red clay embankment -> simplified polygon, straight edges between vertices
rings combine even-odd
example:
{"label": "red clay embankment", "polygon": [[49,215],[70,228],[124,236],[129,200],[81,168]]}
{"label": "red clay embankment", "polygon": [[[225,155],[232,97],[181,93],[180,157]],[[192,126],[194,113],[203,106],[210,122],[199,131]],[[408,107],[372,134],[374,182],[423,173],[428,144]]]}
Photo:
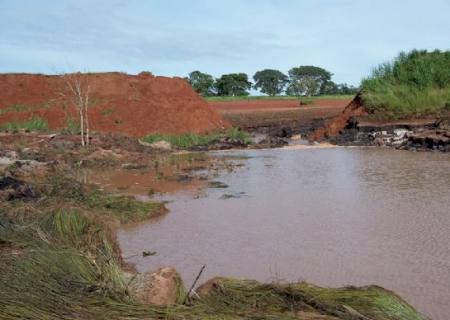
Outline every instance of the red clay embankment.
{"label": "red clay embankment", "polygon": [[[90,99],[89,118],[92,131],[119,133],[138,137],[153,133],[179,134],[184,133],[204,133],[229,127],[217,111],[210,107],[198,94],[193,91],[187,82],[180,78],[155,77],[148,73],[142,73],[136,76],[119,73],[94,73],[83,75],[90,85]],[[21,121],[37,117],[46,118],[51,129],[58,129],[67,127],[68,119],[78,120],[75,109],[68,100],[68,87],[65,80],[60,76],[55,76],[31,74],[1,74],[0,79],[0,124],[15,121]]]}
{"label": "red clay embankment", "polygon": [[328,120],[323,127],[320,128],[311,133],[308,138],[311,140],[315,140],[319,141],[329,137],[334,137],[339,135],[340,131],[345,128],[351,117],[366,115],[367,112],[363,105],[361,96],[362,95],[358,94],[339,115]]}

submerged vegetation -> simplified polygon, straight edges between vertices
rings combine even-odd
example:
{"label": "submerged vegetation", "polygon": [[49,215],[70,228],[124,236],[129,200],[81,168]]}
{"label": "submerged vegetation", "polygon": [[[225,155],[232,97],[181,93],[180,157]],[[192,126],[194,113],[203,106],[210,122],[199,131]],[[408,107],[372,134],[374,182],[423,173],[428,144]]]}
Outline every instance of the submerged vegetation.
{"label": "submerged vegetation", "polygon": [[207,146],[225,139],[244,144],[251,144],[251,138],[248,133],[237,128],[230,128],[227,132],[223,133],[212,133],[204,135],[195,134],[191,133],[178,135],[174,135],[154,134],[146,136],[143,140],[148,143],[153,143],[161,141],[165,141],[169,142],[173,146],[183,149],[187,149],[198,146]]}
{"label": "submerged vegetation", "polygon": [[382,113],[394,118],[398,118],[408,116],[420,116],[428,114],[438,114],[444,111],[450,111],[450,51],[446,51],[442,52],[437,50],[432,52],[414,50],[408,53],[402,53],[392,62],[385,63],[377,67],[369,78],[362,81],[362,95],[364,103],[370,112]]}

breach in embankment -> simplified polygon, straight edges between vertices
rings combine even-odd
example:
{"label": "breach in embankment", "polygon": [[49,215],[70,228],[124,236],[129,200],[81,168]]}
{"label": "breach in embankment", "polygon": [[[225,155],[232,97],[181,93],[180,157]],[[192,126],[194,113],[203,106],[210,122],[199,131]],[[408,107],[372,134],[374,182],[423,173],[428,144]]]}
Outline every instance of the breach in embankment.
{"label": "breach in embankment", "polygon": [[371,76],[362,82],[362,90],[340,115],[328,121],[324,127],[318,129],[308,137],[312,140],[320,140],[327,139],[338,144],[349,145],[384,145],[404,149],[430,149],[444,151],[450,151],[450,51],[443,52],[439,51],[428,52],[415,50],[407,54],[402,53],[391,63],[385,63],[376,68]]}

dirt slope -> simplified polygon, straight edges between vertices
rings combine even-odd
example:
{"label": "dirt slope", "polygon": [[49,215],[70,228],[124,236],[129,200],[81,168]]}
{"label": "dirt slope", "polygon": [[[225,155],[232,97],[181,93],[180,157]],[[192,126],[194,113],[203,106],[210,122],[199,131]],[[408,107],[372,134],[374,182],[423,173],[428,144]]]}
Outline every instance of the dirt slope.
{"label": "dirt slope", "polygon": [[308,138],[311,140],[315,140],[319,141],[329,137],[333,137],[339,135],[340,131],[345,128],[347,124],[351,117],[365,115],[367,113],[362,103],[362,99],[360,94],[358,94],[339,115],[327,121],[324,126],[314,131]]}
{"label": "dirt slope", "polygon": [[[113,132],[139,137],[151,133],[163,133],[174,134],[191,132],[196,133],[203,133],[227,127],[228,125],[217,112],[192,90],[190,86],[181,78],[155,77],[148,73],[142,73],[136,76],[119,73],[98,73],[84,75],[88,80],[90,87],[90,99],[92,103],[89,113],[91,125],[91,130],[101,132]],[[68,88],[64,80],[59,76],[54,76],[30,74],[2,74],[0,78],[0,124],[8,122],[25,120],[37,116],[47,118],[50,128],[54,129],[66,127],[69,118],[78,119],[75,110],[67,98]]]}

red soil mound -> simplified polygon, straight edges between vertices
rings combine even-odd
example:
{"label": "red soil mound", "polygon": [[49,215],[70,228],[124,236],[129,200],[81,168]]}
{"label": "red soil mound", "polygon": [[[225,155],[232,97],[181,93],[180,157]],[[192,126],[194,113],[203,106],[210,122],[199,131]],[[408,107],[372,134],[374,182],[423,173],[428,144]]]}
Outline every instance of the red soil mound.
{"label": "red soil mound", "polygon": [[319,99],[315,100],[313,104],[305,106],[300,106],[299,101],[294,99],[264,100],[263,99],[259,100],[243,99],[245,100],[233,101],[214,101],[208,102],[212,107],[222,112],[226,112],[257,111],[276,111],[282,109],[290,109],[310,107],[337,107],[342,108],[348,105],[351,100],[343,99]]}
{"label": "red soil mound", "polygon": [[329,137],[333,137],[339,135],[340,131],[345,128],[347,124],[351,117],[356,116],[366,115],[367,113],[362,103],[362,100],[360,94],[358,94],[339,115],[327,121],[324,126],[314,131],[314,132],[307,137],[311,140],[319,141]]}
{"label": "red soil mound", "polygon": [[[191,89],[187,82],[180,78],[155,77],[148,73],[142,73],[136,76],[119,73],[98,73],[96,74],[84,74],[82,77],[89,82],[91,104],[89,108],[89,118],[92,131],[120,133],[138,137],[153,133],[177,134],[182,133],[203,133],[227,127],[228,125],[215,110]],[[35,75],[31,74],[5,74],[0,76],[0,124],[15,121],[22,121],[38,116],[48,120],[50,128],[57,129],[67,127],[69,119],[78,120],[76,110],[67,97],[69,89],[65,80],[60,76]]]}

